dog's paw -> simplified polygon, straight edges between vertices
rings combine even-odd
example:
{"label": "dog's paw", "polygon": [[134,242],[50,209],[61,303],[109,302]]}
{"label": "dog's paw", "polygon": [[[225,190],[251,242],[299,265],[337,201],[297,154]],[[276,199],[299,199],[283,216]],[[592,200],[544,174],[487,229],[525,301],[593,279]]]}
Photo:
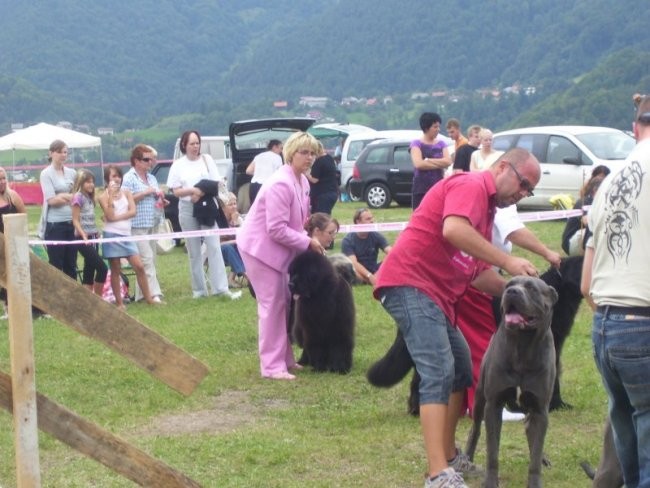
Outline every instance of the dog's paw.
{"label": "dog's paw", "polygon": [[573,409],[573,405],[567,403],[562,400],[560,400],[556,402],[551,402],[549,406],[549,412],[557,410],[569,410]]}
{"label": "dog's paw", "polygon": [[552,467],[552,465],[549,459],[545,453],[542,458],[542,464],[543,466],[548,468]]}

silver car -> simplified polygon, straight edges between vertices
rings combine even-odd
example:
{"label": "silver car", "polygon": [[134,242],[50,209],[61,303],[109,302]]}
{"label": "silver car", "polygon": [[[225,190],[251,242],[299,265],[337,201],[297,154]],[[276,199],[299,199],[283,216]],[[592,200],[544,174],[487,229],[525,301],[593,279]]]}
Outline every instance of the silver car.
{"label": "silver car", "polygon": [[621,130],[603,127],[581,126],[546,126],[510,130],[494,134],[493,143],[494,149],[504,151],[517,147],[526,149],[535,155],[541,164],[541,178],[534,191],[535,195],[521,200],[517,206],[521,208],[551,208],[549,199],[556,194],[570,194],[574,200],[578,198],[581,188],[589,178],[594,167],[604,165],[613,170],[619,169],[635,145],[635,139]]}

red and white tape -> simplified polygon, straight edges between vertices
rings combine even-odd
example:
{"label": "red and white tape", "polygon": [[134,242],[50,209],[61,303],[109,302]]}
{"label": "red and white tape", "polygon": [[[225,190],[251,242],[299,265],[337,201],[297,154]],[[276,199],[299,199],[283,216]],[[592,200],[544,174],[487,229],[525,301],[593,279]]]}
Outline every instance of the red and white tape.
{"label": "red and white tape", "polygon": [[[237,228],[217,228],[213,229],[180,232],[106,238],[69,241],[58,241],[30,240],[29,245],[72,245],[130,241],[135,242],[140,241],[174,239],[210,236],[232,235],[237,232]],[[583,209],[567,210],[559,210],[518,213],[522,222],[535,222],[566,219],[570,217],[581,216],[589,208],[585,207]],[[403,231],[409,222],[388,222],[386,223],[358,224],[345,224],[340,226],[339,233],[369,232],[373,231],[378,232]]]}

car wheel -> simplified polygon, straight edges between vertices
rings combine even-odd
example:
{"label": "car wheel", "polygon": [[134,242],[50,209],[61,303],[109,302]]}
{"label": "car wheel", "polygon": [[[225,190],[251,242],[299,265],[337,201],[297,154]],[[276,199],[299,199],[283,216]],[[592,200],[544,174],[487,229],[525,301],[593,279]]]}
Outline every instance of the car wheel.
{"label": "car wheel", "polygon": [[350,185],[350,181],[349,179],[346,185],[346,191],[350,199],[350,201],[355,202],[357,202],[361,200],[361,197],[359,196],[354,195],[351,191]]}
{"label": "car wheel", "polygon": [[365,199],[368,207],[376,209],[379,208],[388,208],[391,202],[391,196],[388,187],[382,183],[376,182],[371,184],[366,188]]}

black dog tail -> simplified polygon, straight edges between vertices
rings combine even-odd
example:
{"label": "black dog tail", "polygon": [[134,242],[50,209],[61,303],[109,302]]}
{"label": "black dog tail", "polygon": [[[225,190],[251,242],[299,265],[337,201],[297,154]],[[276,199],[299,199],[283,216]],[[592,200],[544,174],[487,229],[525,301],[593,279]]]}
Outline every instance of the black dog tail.
{"label": "black dog tail", "polygon": [[379,387],[390,387],[400,382],[409,372],[414,365],[411,358],[402,335],[399,329],[393,344],[384,356],[370,367],[366,375],[370,384]]}

